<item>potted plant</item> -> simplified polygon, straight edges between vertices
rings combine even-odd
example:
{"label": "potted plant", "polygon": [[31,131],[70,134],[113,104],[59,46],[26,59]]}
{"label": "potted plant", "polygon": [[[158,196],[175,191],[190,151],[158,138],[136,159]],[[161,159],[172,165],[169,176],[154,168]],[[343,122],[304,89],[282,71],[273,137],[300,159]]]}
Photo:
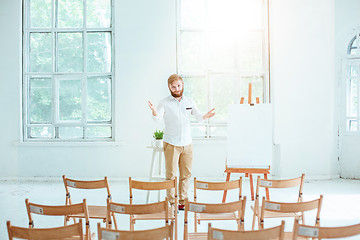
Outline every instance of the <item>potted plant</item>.
{"label": "potted plant", "polygon": [[163,147],[163,138],[164,132],[159,130],[156,130],[153,135],[153,136],[155,140],[155,146],[161,148]]}

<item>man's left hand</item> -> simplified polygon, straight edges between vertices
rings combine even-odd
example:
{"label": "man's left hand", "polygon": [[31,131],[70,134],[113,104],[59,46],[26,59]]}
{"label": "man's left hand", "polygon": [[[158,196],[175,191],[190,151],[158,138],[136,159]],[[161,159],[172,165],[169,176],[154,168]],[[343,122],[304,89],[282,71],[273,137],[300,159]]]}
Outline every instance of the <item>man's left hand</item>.
{"label": "man's left hand", "polygon": [[204,121],[205,120],[214,116],[215,114],[215,112],[212,112],[216,109],[214,108],[212,109],[207,113],[203,116]]}

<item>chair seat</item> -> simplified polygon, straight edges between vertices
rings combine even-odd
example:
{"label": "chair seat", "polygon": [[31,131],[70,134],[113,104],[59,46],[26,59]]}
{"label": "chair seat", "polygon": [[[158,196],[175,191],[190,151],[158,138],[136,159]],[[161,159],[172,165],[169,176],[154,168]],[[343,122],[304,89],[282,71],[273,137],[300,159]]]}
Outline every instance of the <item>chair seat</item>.
{"label": "chair seat", "polygon": [[[292,217],[298,217],[302,215],[299,213],[281,213],[269,211],[264,211],[264,218],[275,218]],[[259,210],[257,211],[256,216],[258,215],[258,214],[261,210],[261,206],[259,206]],[[254,212],[254,206],[251,206],[251,208]]]}
{"label": "chair seat", "polygon": [[237,218],[237,214],[233,213],[221,213],[217,214],[205,213],[198,213],[197,216],[198,216],[197,218],[199,221],[204,220],[236,220]]}
{"label": "chair seat", "polygon": [[195,233],[189,233],[188,236],[188,240],[205,240],[209,239],[206,237],[208,237],[208,233],[204,232],[206,233],[202,233],[199,232]]}
{"label": "chair seat", "polygon": [[[89,218],[100,219],[106,219],[107,213],[107,206],[100,206],[88,205]],[[83,214],[75,214],[73,215],[69,216],[71,217],[83,218],[86,216]]]}
{"label": "chair seat", "polygon": [[[160,213],[149,214],[133,215],[133,220],[164,220],[165,216],[165,212],[162,212]],[[169,207],[168,209],[168,213],[169,219],[174,219],[174,214],[175,212],[174,207]]]}

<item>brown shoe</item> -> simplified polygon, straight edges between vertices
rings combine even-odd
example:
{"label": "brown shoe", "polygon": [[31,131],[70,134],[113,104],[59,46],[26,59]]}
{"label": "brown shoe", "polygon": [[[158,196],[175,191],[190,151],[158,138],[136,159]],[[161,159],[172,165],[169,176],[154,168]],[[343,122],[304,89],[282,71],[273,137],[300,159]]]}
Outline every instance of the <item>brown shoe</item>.
{"label": "brown shoe", "polygon": [[179,204],[178,206],[178,210],[184,210],[185,206],[183,204]]}

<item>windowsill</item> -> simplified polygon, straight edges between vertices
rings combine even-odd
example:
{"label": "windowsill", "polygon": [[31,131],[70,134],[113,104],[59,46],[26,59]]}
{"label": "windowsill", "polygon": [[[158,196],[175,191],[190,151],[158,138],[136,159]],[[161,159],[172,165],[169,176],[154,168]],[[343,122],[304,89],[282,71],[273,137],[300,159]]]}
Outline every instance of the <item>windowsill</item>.
{"label": "windowsill", "polygon": [[50,142],[36,141],[32,141],[20,142],[16,141],[12,143],[14,144],[12,145],[19,147],[120,147],[124,145],[124,141],[115,141],[117,142],[111,141],[106,142],[102,141],[82,142],[78,142],[54,141]]}
{"label": "windowsill", "polygon": [[224,138],[193,138],[193,143],[196,144],[210,144],[214,143],[219,144],[217,143],[223,144],[221,143],[226,143],[226,137],[222,137]]}

